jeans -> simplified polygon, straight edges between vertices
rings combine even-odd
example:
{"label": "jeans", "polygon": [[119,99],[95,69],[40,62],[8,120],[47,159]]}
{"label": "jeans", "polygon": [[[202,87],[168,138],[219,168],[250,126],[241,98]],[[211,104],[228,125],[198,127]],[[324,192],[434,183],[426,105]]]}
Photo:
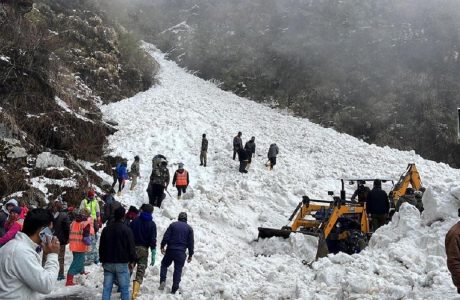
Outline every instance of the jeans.
{"label": "jeans", "polygon": [[184,250],[166,250],[165,256],[163,258],[161,263],[160,278],[160,283],[166,281],[167,270],[170,265],[174,262],[174,266],[173,281],[172,290],[174,291],[179,288],[179,284],[181,280],[182,270],[185,263],[186,258],[186,254]]}
{"label": "jeans", "polygon": [[92,238],[91,242],[91,247],[90,251],[86,254],[85,265],[90,265],[94,263],[98,263],[99,261],[99,254],[97,246],[98,244],[98,236],[97,234],[93,236],[90,237]]}
{"label": "jeans", "polygon": [[130,285],[130,275],[128,265],[128,263],[103,263],[104,274],[103,289],[102,300],[110,300],[111,298],[112,290],[115,278],[117,279],[119,286],[121,294],[121,300],[130,300],[130,293],[129,289]]}

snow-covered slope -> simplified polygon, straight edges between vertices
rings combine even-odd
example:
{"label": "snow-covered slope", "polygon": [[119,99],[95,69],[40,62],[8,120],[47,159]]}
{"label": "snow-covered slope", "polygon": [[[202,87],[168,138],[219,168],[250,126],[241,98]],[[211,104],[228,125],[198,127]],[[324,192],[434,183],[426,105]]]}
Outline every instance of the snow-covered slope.
{"label": "snow-covered slope", "polygon": [[[121,200],[126,204],[138,205],[148,201],[146,189],[151,168],[151,158],[158,152],[167,156],[172,174],[180,161],[191,174],[191,186],[183,200],[175,200],[176,190],[169,188],[172,197],[167,197],[162,208],[154,211],[160,239],[170,222],[182,211],[188,212],[190,225],[195,229],[196,253],[193,261],[185,266],[181,284],[182,294],[175,297],[187,299],[449,299],[456,296],[446,267],[443,242],[446,231],[455,222],[460,193],[456,188],[460,182],[460,172],[445,165],[425,160],[412,152],[405,152],[369,145],[355,138],[272,109],[221,90],[211,83],[199,79],[168,60],[152,46],[145,45],[161,66],[158,85],[129,99],[102,107],[105,117],[119,122],[119,131],[110,138],[109,153],[132,158],[140,154],[142,178],[136,192],[126,191]],[[424,198],[426,210],[421,217],[416,209],[408,205],[395,215],[392,222],[375,233],[369,247],[359,255],[350,256],[342,254],[322,259],[310,267],[302,264],[302,260],[312,260],[316,250],[315,238],[296,235],[287,240],[273,239],[255,242],[258,226],[279,227],[288,223],[288,217],[303,195],[327,199],[327,190],[340,191],[339,177],[389,177],[397,179],[409,162],[415,162],[421,174],[423,182],[429,189]],[[244,142],[252,136],[256,137],[257,155],[248,174],[238,173],[238,162],[232,160],[232,137],[242,130]],[[153,299],[170,297],[166,292],[158,292],[160,255],[155,266],[148,269],[139,299]],[[100,297],[103,271],[94,266],[84,289]],[[280,148],[280,154],[274,171],[270,172],[264,167],[268,146],[275,141]],[[208,167],[199,167],[199,152],[202,133],[206,133],[209,140]],[[69,291],[84,291],[80,286]],[[167,284],[171,285],[171,272]]]}

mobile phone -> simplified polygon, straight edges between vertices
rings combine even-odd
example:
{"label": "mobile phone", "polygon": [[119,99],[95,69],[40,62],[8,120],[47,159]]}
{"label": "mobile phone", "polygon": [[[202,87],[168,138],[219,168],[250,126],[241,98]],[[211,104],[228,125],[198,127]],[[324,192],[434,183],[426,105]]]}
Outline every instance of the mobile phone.
{"label": "mobile phone", "polygon": [[46,244],[50,241],[52,240],[53,236],[53,232],[49,227],[45,227],[40,231],[39,236],[41,240],[44,244]]}

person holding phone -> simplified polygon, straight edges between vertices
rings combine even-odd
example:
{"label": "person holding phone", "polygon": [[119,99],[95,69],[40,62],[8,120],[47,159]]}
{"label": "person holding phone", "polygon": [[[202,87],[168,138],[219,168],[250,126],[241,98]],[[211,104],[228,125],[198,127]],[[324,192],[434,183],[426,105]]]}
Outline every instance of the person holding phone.
{"label": "person holding phone", "polygon": [[[39,208],[29,211],[24,221],[22,232],[17,232],[16,236],[4,246],[0,249],[0,299],[26,299],[30,300],[37,299],[43,294],[49,294],[56,285],[59,267],[58,258],[58,253],[60,248],[60,244],[57,238],[52,236],[52,228],[53,216],[48,210]],[[47,256],[47,262],[42,268],[40,251]]]}

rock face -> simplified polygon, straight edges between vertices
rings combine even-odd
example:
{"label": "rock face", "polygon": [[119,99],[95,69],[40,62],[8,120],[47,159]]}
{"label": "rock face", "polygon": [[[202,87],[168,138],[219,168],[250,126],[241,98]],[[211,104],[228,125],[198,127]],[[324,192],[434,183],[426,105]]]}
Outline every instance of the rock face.
{"label": "rock face", "polygon": [[0,0],[0,98],[0,198],[14,194],[16,198],[22,198],[37,205],[62,195],[67,201],[77,203],[90,185],[99,185],[103,182],[95,173],[82,166],[77,160],[98,161],[102,155],[106,136],[115,132],[113,125],[103,122],[99,104],[120,100],[147,89],[154,83],[154,77],[158,64],[139,47],[139,42],[124,29],[107,19],[95,5],[95,1],[84,0],[72,1],[57,0],[21,1]]}

